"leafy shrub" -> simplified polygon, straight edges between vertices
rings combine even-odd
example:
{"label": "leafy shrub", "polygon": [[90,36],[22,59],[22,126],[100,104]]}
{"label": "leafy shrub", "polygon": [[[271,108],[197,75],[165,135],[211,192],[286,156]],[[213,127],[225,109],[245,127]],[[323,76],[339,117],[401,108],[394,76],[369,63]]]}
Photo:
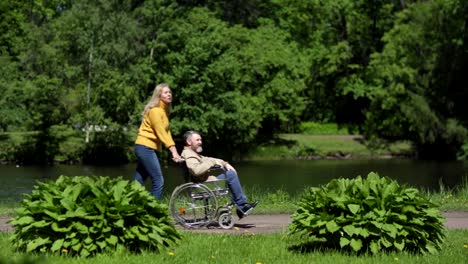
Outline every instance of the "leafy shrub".
{"label": "leafy shrub", "polygon": [[22,251],[31,252],[46,252],[85,256],[94,255],[104,252],[127,250],[140,252],[144,249],[160,250],[177,242],[182,237],[169,219],[167,206],[157,201],[142,185],[117,178],[113,179],[106,177],[89,177],[81,176],[73,177],[61,176],[54,182],[48,181],[37,184],[31,194],[26,195],[17,212],[17,216],[10,222],[16,227],[12,239],[13,245]]}
{"label": "leafy shrub", "polygon": [[316,155],[318,155],[316,149],[313,147],[306,146],[302,144],[299,144],[296,148],[296,157],[308,157]]}
{"label": "leafy shrub", "polygon": [[461,147],[457,154],[457,159],[460,160],[468,160],[468,141],[464,143]]}
{"label": "leafy shrub", "polygon": [[289,236],[300,240],[299,246],[303,249],[310,249],[314,247],[320,247],[349,250],[359,253],[367,252],[376,253],[380,251],[406,251],[418,253],[434,252],[439,249],[444,237],[443,218],[435,205],[420,195],[417,189],[399,186],[397,182],[386,177],[381,178],[377,173],[369,173],[367,179],[363,179],[359,176],[354,179],[335,179],[322,188],[312,187],[303,196],[298,204],[298,208],[289,227]]}

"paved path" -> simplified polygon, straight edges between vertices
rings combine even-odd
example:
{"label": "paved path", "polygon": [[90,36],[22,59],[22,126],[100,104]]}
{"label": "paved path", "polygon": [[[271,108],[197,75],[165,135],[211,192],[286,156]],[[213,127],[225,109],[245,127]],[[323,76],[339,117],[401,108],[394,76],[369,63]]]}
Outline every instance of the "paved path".
{"label": "paved path", "polygon": [[[189,232],[206,233],[223,233],[246,234],[286,232],[289,224],[291,223],[291,216],[284,214],[279,214],[275,215],[251,215],[241,220],[237,220],[233,230],[224,230],[218,227],[210,228],[205,228],[193,230],[189,230]],[[468,229],[468,212],[442,212],[442,214],[447,220],[444,224],[447,229]]]}
{"label": "paved path", "polygon": [[[236,219],[236,223],[233,229],[229,230],[223,230],[218,227],[195,229],[183,229],[190,232],[205,233],[222,233],[245,234],[245,235],[263,233],[269,233],[286,232],[288,226],[291,222],[291,218],[290,215],[282,214],[278,214],[274,215],[251,215],[241,220]],[[449,229],[468,229],[468,212],[442,212],[442,214],[447,220],[445,223],[445,227]],[[8,232],[13,230],[12,226],[7,223],[10,218],[0,217],[0,232]]]}

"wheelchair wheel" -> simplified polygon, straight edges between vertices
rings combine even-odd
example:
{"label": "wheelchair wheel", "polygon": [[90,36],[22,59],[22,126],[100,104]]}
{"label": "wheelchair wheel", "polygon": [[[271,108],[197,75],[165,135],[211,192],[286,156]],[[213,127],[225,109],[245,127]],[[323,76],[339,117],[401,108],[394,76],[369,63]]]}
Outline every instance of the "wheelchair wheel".
{"label": "wheelchair wheel", "polygon": [[218,218],[218,223],[221,228],[226,229],[230,229],[234,226],[234,222],[232,216],[230,212],[222,212]]}
{"label": "wheelchair wheel", "polygon": [[217,206],[217,199],[209,188],[202,184],[186,183],[176,188],[172,194],[170,202],[170,208],[173,218],[181,225],[188,228],[194,228],[203,227],[211,223],[215,217]]}

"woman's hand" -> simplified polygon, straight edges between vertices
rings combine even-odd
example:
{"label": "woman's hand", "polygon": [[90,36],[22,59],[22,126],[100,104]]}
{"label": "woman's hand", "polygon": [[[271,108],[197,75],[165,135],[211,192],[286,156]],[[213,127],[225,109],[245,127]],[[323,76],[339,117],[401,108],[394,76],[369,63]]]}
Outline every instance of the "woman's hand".
{"label": "woman's hand", "polygon": [[179,155],[175,156],[173,154],[172,160],[177,163],[184,161],[183,160]]}
{"label": "woman's hand", "polygon": [[177,163],[182,161],[183,160],[180,155],[179,155],[175,146],[171,146],[169,149],[172,154],[172,160]]}

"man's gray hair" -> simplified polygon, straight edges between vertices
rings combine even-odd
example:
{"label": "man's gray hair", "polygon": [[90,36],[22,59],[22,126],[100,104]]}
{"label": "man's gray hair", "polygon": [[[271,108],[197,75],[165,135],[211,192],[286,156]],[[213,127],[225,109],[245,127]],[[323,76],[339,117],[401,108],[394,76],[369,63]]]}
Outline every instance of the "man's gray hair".
{"label": "man's gray hair", "polygon": [[186,145],[189,138],[190,139],[192,136],[193,135],[195,134],[200,135],[200,133],[196,131],[192,130],[188,130],[190,131],[186,131],[183,135],[183,138]]}

